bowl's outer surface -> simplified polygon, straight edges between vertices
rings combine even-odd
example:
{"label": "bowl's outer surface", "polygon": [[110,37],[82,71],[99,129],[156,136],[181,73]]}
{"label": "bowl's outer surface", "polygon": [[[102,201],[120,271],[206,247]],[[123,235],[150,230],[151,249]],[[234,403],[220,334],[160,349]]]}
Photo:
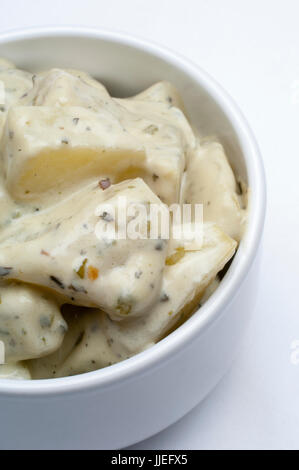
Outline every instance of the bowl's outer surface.
{"label": "bowl's outer surface", "polygon": [[126,380],[120,381],[112,386],[102,387],[66,395],[37,397],[12,396],[0,397],[0,449],[110,449],[121,448],[142,440],[160,431],[182,417],[203,399],[214,387],[228,370],[237,351],[253,307],[258,277],[256,263],[231,304],[227,306],[220,318],[193,341],[158,367],[149,369]]}
{"label": "bowl's outer surface", "polygon": [[265,185],[263,169],[254,139],[243,118],[230,99],[206,74],[183,59],[161,48],[121,34],[71,28],[42,30],[15,32],[0,36],[0,55],[16,62],[19,67],[36,71],[52,67],[76,68],[88,71],[105,83],[113,94],[119,96],[131,95],[160,80],[171,80],[179,89],[185,102],[188,115],[203,135],[216,135],[224,144],[233,167],[248,183],[251,189],[250,215],[247,233],[229,270],[216,293],[188,322],[156,346],[129,360],[106,369],[75,377],[48,381],[26,382],[0,381],[0,449],[33,448],[78,448],[120,448],[149,437],[179,419],[204,398],[226,372],[234,358],[252,311],[258,283],[258,271],[257,254],[262,232],[265,210]]}

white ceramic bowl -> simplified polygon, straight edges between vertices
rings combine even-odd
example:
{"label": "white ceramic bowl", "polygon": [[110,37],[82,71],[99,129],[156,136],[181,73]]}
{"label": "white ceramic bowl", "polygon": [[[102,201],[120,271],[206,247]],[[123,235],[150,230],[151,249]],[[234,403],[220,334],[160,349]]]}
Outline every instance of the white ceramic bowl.
{"label": "white ceramic bowl", "polygon": [[203,399],[219,381],[231,364],[249,319],[258,285],[257,254],[262,233],[265,211],[265,184],[263,167],[255,140],[245,120],[233,102],[214,80],[198,67],[181,57],[163,48],[123,34],[80,28],[42,28],[31,30],[15,31],[0,35],[0,55],[14,61],[19,67],[34,71],[55,66],[81,69],[89,72],[103,81],[114,95],[125,96],[138,92],[155,82],[164,79],[173,82],[181,92],[190,118],[203,135],[214,134],[220,138],[226,149],[233,167],[248,183],[251,191],[248,229],[230,268],[217,291],[201,309],[182,326],[154,347],[128,360],[105,369],[73,377],[29,382],[0,380],[0,448],[108,449],[124,447],[151,436],[179,419]]}

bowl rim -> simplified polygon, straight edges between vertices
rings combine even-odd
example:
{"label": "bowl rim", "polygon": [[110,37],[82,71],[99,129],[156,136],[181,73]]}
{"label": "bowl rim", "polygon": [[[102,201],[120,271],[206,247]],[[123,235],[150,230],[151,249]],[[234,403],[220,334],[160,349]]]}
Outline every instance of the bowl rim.
{"label": "bowl rim", "polygon": [[180,69],[201,85],[222,109],[230,122],[234,131],[238,137],[243,154],[250,185],[250,205],[248,225],[246,232],[231,266],[226,275],[213,295],[200,309],[200,315],[194,314],[189,320],[161,341],[150,348],[124,361],[99,370],[69,377],[29,381],[0,379],[0,395],[31,397],[60,395],[68,393],[76,393],[100,387],[104,388],[112,386],[119,382],[129,380],[138,375],[146,374],[150,369],[159,368],[171,358],[180,353],[181,349],[187,346],[220,318],[247,276],[258,250],[263,230],[266,206],[266,185],[264,169],[259,149],[254,136],[244,116],[234,101],[222,87],[206,72],[198,65],[165,47],[155,43],[126,33],[103,29],[78,26],[47,26],[10,30],[0,34],[0,45],[23,40],[59,37],[71,37],[96,39],[102,41],[120,43],[158,57]]}

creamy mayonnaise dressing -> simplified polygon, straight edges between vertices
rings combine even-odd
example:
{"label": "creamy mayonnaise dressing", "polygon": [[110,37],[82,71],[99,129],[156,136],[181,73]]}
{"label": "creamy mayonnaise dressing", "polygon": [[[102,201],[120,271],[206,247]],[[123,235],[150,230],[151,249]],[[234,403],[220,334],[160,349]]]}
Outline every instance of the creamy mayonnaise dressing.
{"label": "creamy mayonnaise dressing", "polygon": [[[160,82],[132,98],[118,99],[111,97],[103,85],[82,71],[54,69],[36,74],[21,71],[8,61],[0,59],[0,161],[0,340],[5,345],[6,365],[0,365],[0,378],[31,379],[58,377],[82,373],[111,365],[146,349],[160,340],[189,317],[213,292],[219,284],[218,274],[232,257],[242,236],[246,222],[246,189],[236,179],[220,143],[199,140],[185,116],[183,103],[175,87],[167,82]],[[108,212],[97,213],[98,205],[107,204],[115,209],[121,196],[125,196],[128,203],[136,203],[148,210],[149,204],[202,203],[204,208],[203,244],[189,244],[183,240],[166,240],[159,233],[157,239],[109,239],[97,236],[98,223],[106,227],[114,219]],[[145,232],[152,222],[149,211]]]}

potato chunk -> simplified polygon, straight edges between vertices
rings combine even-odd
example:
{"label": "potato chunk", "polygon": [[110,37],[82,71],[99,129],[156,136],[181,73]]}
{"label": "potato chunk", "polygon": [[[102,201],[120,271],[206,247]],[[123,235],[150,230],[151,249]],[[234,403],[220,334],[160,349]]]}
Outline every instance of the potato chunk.
{"label": "potato chunk", "polygon": [[122,173],[142,168],[145,157],[142,147],[131,140],[123,130],[119,121],[106,111],[101,114],[97,114],[84,108],[78,107],[62,108],[30,106],[26,107],[16,107],[10,110],[7,120],[5,133],[3,137],[3,153],[8,189],[18,199],[32,199],[47,191],[59,192],[66,186],[76,187],[80,181],[103,176],[108,177],[121,178]]}
{"label": "potato chunk", "polygon": [[[116,100],[133,116],[139,117],[131,123],[131,133],[138,137],[145,149],[146,157],[146,164],[147,172],[142,176],[147,183],[158,196],[167,204],[179,201],[182,177],[185,166],[190,154],[196,146],[196,140],[193,132],[185,116],[181,110],[173,106],[160,102],[143,101],[130,99]],[[146,115],[146,120],[142,117]]]}
{"label": "potato chunk", "polygon": [[18,199],[35,199],[50,191],[56,193],[67,188],[73,188],[81,182],[92,179],[109,177],[113,183],[136,177],[143,177],[157,195],[166,203],[178,202],[181,179],[185,163],[186,139],[178,128],[165,123],[159,123],[159,127],[151,123],[155,120],[141,119],[136,123],[130,122],[131,126],[125,131],[120,120],[106,110],[96,114],[92,111],[80,107],[56,108],[29,106],[10,109],[2,142],[3,156],[7,187],[12,195]]}
{"label": "potato chunk", "polygon": [[[16,220],[0,234],[0,275],[6,279],[16,279],[54,289],[67,300],[79,305],[102,308],[116,319],[143,314],[155,301],[159,293],[167,246],[167,241],[161,242],[157,249],[157,240],[148,238],[132,239],[113,238],[106,234],[106,230],[115,228],[115,234],[119,238],[123,227],[136,217],[125,212],[128,206],[139,204],[137,213],[144,209],[146,218],[144,231],[151,220],[148,210],[150,202],[161,206],[161,202],[141,179],[127,181],[103,190],[99,184],[91,184],[55,206],[34,215],[28,215]],[[123,223],[115,224],[120,196],[125,204],[123,210],[119,209],[125,215]],[[158,230],[158,237],[162,236]]]}
{"label": "potato chunk", "polygon": [[0,139],[1,137],[9,108],[19,102],[23,96],[27,95],[28,91],[32,88],[32,74],[21,70],[15,69],[14,65],[0,58]]}
{"label": "potato chunk", "polygon": [[216,142],[206,142],[199,146],[190,158],[188,165],[188,170],[184,177],[182,196],[182,202],[187,203],[200,203],[204,204],[203,212],[204,220],[210,222],[214,222],[236,241],[240,241],[246,224],[246,218],[247,212],[244,208],[245,205],[244,196],[237,193],[237,183],[234,175],[221,144]]}
{"label": "potato chunk", "polygon": [[178,91],[175,86],[171,83],[167,81],[162,81],[155,84],[138,94],[129,99],[140,101],[145,101],[163,103],[167,104],[169,106],[174,106],[180,109],[184,112],[184,105],[181,97]]}
{"label": "potato chunk", "polygon": [[[145,349],[162,338],[179,322],[187,318],[196,308],[210,283],[214,280],[217,274],[234,255],[237,243],[228,236],[218,227],[214,224],[204,223],[203,245],[186,252],[185,250],[183,256],[178,257],[175,263],[166,264],[164,271],[161,294],[158,303],[145,318],[128,321],[118,324],[112,323],[103,315],[102,322],[102,329],[105,333],[106,338],[112,338],[111,348],[115,354],[115,359],[119,355],[123,358],[129,357]],[[181,243],[183,250],[186,244]],[[170,251],[168,257],[173,256]]]}
{"label": "potato chunk", "polygon": [[6,184],[13,197],[19,200],[31,200],[39,198],[43,195],[48,199],[51,194],[71,189],[82,182],[92,178],[109,177],[115,183],[134,177],[142,177],[163,202],[170,204],[179,201],[181,180],[185,165],[186,156],[195,145],[193,132],[182,111],[168,102],[151,100],[145,101],[131,99],[123,100],[111,98],[104,86],[84,73],[56,69],[34,76],[34,85],[18,102],[8,115],[5,132],[1,144]]}
{"label": "potato chunk", "polygon": [[[162,286],[159,297],[156,303],[146,316],[139,318],[133,318],[117,323],[111,321],[107,315],[99,310],[90,309],[80,310],[73,310],[69,307],[65,317],[69,326],[69,330],[60,350],[50,356],[30,362],[30,368],[33,378],[43,378],[78,374],[105,367],[125,359],[149,347],[164,337],[176,325],[181,322],[194,312],[207,288],[234,253],[236,248],[236,242],[226,235],[214,224],[205,224],[203,246],[198,246],[198,250],[185,251],[183,256],[175,263],[165,266]],[[171,257],[173,247],[169,253]]]}
{"label": "potato chunk", "polygon": [[25,364],[21,362],[16,362],[18,363],[12,363],[1,365],[0,366],[0,380],[2,379],[17,380],[30,380],[31,376],[28,368]]}
{"label": "potato chunk", "polygon": [[35,287],[18,283],[12,283],[0,286],[0,340],[5,344],[5,361],[10,363],[43,356],[51,353],[60,347],[65,333],[68,328],[60,313],[58,303],[46,292]]}
{"label": "potato chunk", "polygon": [[11,68],[0,69],[0,81],[4,87],[5,95],[5,103],[0,103],[5,105],[7,109],[11,106],[18,103],[33,87],[32,74],[28,72],[22,70]]}
{"label": "potato chunk", "polygon": [[98,111],[102,106],[113,108],[113,102],[104,86],[92,78],[87,74],[83,72],[58,69],[51,69],[51,70],[37,74],[34,79],[34,85],[31,91],[24,97],[21,104],[26,105],[63,107],[78,106]]}
{"label": "potato chunk", "polygon": [[28,365],[30,371],[33,379],[43,379],[73,375],[87,372],[101,368],[116,362],[116,357],[114,351],[107,345],[107,338],[102,328],[102,314],[99,310],[74,307],[67,305],[63,310],[64,317],[68,325],[68,332],[60,349],[46,357],[30,361]]}

